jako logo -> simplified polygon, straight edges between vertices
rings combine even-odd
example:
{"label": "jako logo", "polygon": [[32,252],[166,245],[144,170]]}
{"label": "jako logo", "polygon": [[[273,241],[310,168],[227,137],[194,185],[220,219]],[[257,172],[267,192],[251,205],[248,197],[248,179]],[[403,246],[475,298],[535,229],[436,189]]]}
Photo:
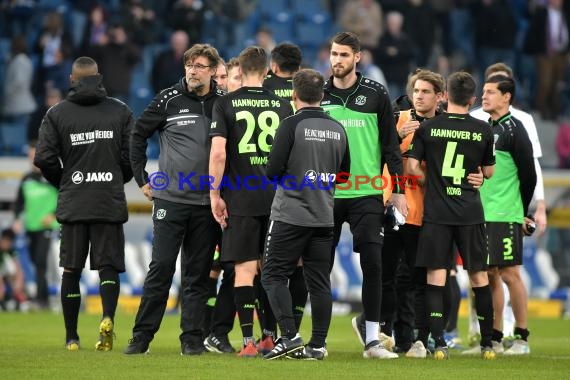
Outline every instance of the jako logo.
{"label": "jako logo", "polygon": [[77,171],[72,174],[72,182],[75,184],[81,184],[85,179],[85,182],[111,182],[113,179],[113,174],[109,172],[88,172],[84,178],[83,172]]}
{"label": "jako logo", "polygon": [[180,108],[179,113],[188,113],[189,111],[189,109],[181,109]]}
{"label": "jako logo", "polygon": [[334,173],[319,173],[314,170],[308,170],[305,174],[305,178],[306,178],[308,182],[315,183],[318,179],[323,183],[325,183],[334,182],[336,178],[336,174]]}
{"label": "jako logo", "polygon": [[71,178],[73,183],[75,184],[79,184],[83,182],[84,178],[83,172],[77,171],[73,173]]}

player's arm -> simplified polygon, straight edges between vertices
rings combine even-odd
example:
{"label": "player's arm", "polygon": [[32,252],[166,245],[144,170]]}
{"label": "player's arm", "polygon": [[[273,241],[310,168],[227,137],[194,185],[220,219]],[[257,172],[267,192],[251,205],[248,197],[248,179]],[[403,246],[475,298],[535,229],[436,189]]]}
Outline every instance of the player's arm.
{"label": "player's arm", "polygon": [[[398,134],[394,122],[393,111],[387,95],[382,98],[383,105],[382,103],[381,108],[377,114],[380,139],[383,157],[388,168],[390,175],[397,178],[403,175],[403,170],[402,157],[399,146]],[[404,194],[404,186],[400,185],[399,181],[395,181],[393,189],[393,194]]]}
{"label": "player's arm", "polygon": [[486,130],[484,132],[485,140],[486,142],[483,159],[481,163],[482,172],[485,179],[489,179],[493,176],[495,168],[495,159],[494,136],[490,127],[491,126],[485,126]]}
{"label": "player's arm", "polygon": [[226,138],[221,136],[214,136],[212,139],[209,163],[209,176],[213,179],[210,190],[210,197],[212,212],[215,219],[222,227],[226,227],[226,220],[228,215],[225,203],[220,194],[220,186],[225,169],[226,159]]}
{"label": "player's arm", "polygon": [[[146,186],[150,192],[148,181],[148,174],[145,169],[147,161],[146,151],[148,145],[147,140],[153,135],[155,131],[163,127],[166,123],[165,115],[163,110],[164,106],[159,104],[158,95],[145,110],[135,124],[130,139],[130,161],[134,178],[139,187],[143,188],[143,193]],[[147,193],[144,194],[148,197]]]}
{"label": "player's arm", "polygon": [[421,162],[418,160],[414,158],[410,157],[408,157],[408,173],[416,178],[416,183],[422,186],[425,184],[425,174],[422,168],[421,167]]}
{"label": "player's arm", "polygon": [[[344,155],[341,162],[338,174],[336,177],[336,183],[339,184],[346,183],[348,180],[348,175],[350,172],[350,163],[351,165],[350,156],[350,151],[348,142],[348,138],[345,133],[346,142]],[[342,174],[344,175],[339,175]]]}
{"label": "player's arm", "polygon": [[426,175],[424,171],[421,166],[421,162],[425,157],[425,149],[423,137],[424,129],[418,129],[415,133],[407,153],[408,157],[407,164],[407,168],[409,177],[414,179],[414,182],[421,186],[425,185]]}
{"label": "player's arm", "polygon": [[130,161],[130,142],[132,131],[134,127],[135,121],[131,110],[127,108],[127,116],[122,130],[121,137],[121,159],[120,164],[123,177],[123,183],[129,182],[133,177],[133,172],[132,167]]}
{"label": "player's arm", "polygon": [[40,169],[44,177],[55,187],[59,189],[63,170],[62,164],[60,160],[61,154],[61,148],[59,140],[59,134],[52,120],[50,112],[48,112],[44,117],[39,130],[39,134],[34,161],[34,165]]}
{"label": "player's arm", "polygon": [[280,125],[277,130],[271,150],[269,155],[266,172],[266,176],[271,180],[275,179],[280,180],[286,171],[289,158],[295,139],[295,133],[296,125],[288,121],[291,119],[285,119]]}
{"label": "player's arm", "polygon": [[525,217],[527,215],[529,206],[536,186],[537,177],[534,165],[534,160],[531,142],[526,131],[521,124],[518,124],[519,128],[514,129],[514,137],[512,153],[513,160],[517,168],[518,172],[520,192],[523,205],[524,215]]}
{"label": "player's arm", "polygon": [[225,201],[221,198],[220,185],[224,174],[226,163],[226,145],[228,133],[227,132],[228,128],[226,122],[224,103],[227,95],[217,99],[214,105],[212,113],[212,121],[209,134],[211,138],[211,146],[209,162],[209,175],[212,182],[210,189],[210,198],[212,213],[217,222],[224,228],[227,226],[227,221],[228,215]]}

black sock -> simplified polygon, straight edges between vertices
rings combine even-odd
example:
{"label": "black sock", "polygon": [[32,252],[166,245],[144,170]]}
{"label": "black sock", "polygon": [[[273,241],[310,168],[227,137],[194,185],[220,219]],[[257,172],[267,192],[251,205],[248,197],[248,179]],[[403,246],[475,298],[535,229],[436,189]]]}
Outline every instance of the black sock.
{"label": "black sock", "polygon": [[435,347],[442,347],[446,346],[443,334],[444,325],[443,310],[443,298],[444,286],[439,286],[427,284],[426,289],[426,303],[430,330],[432,337],[435,341]]}
{"label": "black sock", "polygon": [[295,326],[297,331],[299,331],[302,320],[306,303],[307,303],[308,293],[305,281],[303,271],[303,267],[297,267],[293,274],[289,279],[289,288],[292,298],[293,314],[295,322]]}
{"label": "black sock", "polygon": [[492,335],[492,341],[501,342],[503,338],[503,334],[501,331],[494,329],[493,328]]}
{"label": "black sock", "polygon": [[255,297],[255,308],[258,320],[262,335],[262,339],[265,338],[265,334],[263,332],[263,327],[265,324],[264,305],[262,301],[262,296],[263,288],[261,284],[261,278],[260,274],[256,274],[254,278],[253,285]]}
{"label": "black sock", "polygon": [[523,328],[515,327],[514,332],[514,337],[515,335],[516,339],[520,339],[526,341],[528,340],[528,337],[530,333],[528,329],[527,328]]}
{"label": "black sock", "polygon": [[208,336],[211,331],[212,317],[215,305],[216,304],[217,288],[218,278],[209,278],[207,283],[208,293],[206,305],[204,312],[203,320],[202,325],[202,329],[204,337]]}
{"label": "black sock", "polygon": [[116,310],[120,291],[120,281],[118,272],[114,269],[107,267],[99,271],[100,283],[100,293],[103,309],[103,316],[107,316],[114,320]]}
{"label": "black sock", "polygon": [[254,288],[251,286],[241,286],[235,288],[235,301],[241,328],[244,339],[253,337],[253,318],[255,306],[255,297]]}
{"label": "black sock", "polygon": [[81,272],[76,273],[64,271],[62,276],[61,291],[61,298],[66,334],[66,342],[72,339],[78,340],[79,339],[77,331],[78,318],[81,302],[81,296],[79,282],[81,276]]}
{"label": "black sock", "polygon": [[491,342],[493,334],[493,308],[491,291],[489,285],[481,287],[472,287],[474,294],[477,316],[479,321],[481,336],[481,347],[493,347]]}
{"label": "black sock", "polygon": [[277,321],[272,309],[270,303],[269,299],[265,290],[259,282],[260,289],[258,290],[260,307],[262,309],[263,317],[260,321],[262,332],[262,340],[268,336],[272,337],[275,341],[276,335],[277,325]]}
{"label": "black sock", "polygon": [[461,293],[457,278],[455,275],[449,277],[449,290],[448,294],[449,300],[449,308],[447,317],[446,330],[447,332],[451,332],[457,329],[457,325],[458,315],[461,298]]}

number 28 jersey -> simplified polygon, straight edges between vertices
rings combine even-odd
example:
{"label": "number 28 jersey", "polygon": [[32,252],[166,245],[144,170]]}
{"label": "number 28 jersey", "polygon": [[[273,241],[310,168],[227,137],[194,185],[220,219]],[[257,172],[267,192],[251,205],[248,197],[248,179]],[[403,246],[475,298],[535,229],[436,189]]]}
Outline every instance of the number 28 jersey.
{"label": "number 28 jersey", "polygon": [[495,164],[493,133],[489,125],[466,114],[448,114],[442,114],[424,122],[421,127],[416,131],[408,152],[408,156],[426,162],[426,174],[423,222],[451,225],[470,225],[484,223],[484,215],[479,193],[467,180],[468,174],[477,172],[479,166],[491,166]]}
{"label": "number 28 jersey", "polygon": [[260,87],[244,87],[219,98],[214,105],[210,133],[210,137],[220,136],[226,138],[226,166],[221,188],[222,193],[230,214],[242,216],[252,216],[269,215],[272,201],[276,188],[266,177],[266,167],[268,158],[273,142],[274,137],[281,120],[293,114],[292,106],[284,99],[278,97],[268,90]]}

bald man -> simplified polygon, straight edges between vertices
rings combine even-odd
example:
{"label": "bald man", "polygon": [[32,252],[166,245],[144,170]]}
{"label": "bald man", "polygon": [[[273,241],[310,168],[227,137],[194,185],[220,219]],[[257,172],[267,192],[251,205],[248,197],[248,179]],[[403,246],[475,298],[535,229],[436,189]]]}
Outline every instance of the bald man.
{"label": "bald man", "polygon": [[119,273],[125,271],[123,226],[128,217],[124,186],[133,176],[129,160],[129,136],[134,123],[132,112],[126,104],[114,98],[108,97],[96,62],[91,57],[80,57],[74,61],[70,78],[70,89],[65,99],[49,109],[42,121],[34,163],[42,172],[43,176],[59,190],[56,217],[61,226],[60,266],[64,268],[61,287],[61,298],[66,332],[65,349],[72,351],[80,350],[80,343],[77,328],[81,297],[79,280],[89,252],[91,270],[99,270],[100,284],[99,289],[103,307],[102,319],[99,328],[99,339],[94,348],[99,351],[111,351],[113,346],[114,317],[120,288]]}

